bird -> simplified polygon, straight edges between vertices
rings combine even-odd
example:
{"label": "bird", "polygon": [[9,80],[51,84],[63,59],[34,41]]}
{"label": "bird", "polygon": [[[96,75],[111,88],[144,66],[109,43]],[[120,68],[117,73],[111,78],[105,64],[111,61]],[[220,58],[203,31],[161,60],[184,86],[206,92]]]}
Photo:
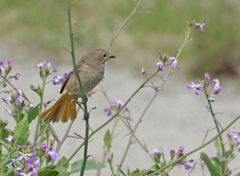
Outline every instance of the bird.
{"label": "bird", "polygon": [[[79,98],[83,96],[74,68],[67,76],[61,87],[60,94],[62,94],[52,107],[47,110],[41,114],[41,119],[44,119],[44,122],[48,121],[51,122],[59,122],[60,118],[63,123],[68,122],[69,118],[73,121],[76,117],[76,104]],[[102,49],[96,49],[88,53],[78,62],[77,66],[77,70],[81,80],[85,94],[89,93],[93,89],[95,88],[102,79],[104,75],[104,67],[106,62],[111,58],[115,58],[116,56],[110,54],[106,51]]]}

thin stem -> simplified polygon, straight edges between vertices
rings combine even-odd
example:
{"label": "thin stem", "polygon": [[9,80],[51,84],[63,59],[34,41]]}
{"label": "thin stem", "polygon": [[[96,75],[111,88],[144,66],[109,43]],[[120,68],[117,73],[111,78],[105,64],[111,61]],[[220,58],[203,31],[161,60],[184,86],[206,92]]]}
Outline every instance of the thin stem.
{"label": "thin stem", "polygon": [[[126,157],[128,152],[131,145],[133,136],[142,120],[142,119],[146,112],[149,108],[150,106],[153,102],[155,98],[159,92],[156,92],[153,97],[150,101],[146,108],[145,108],[136,125],[135,126],[135,127],[131,135],[127,146],[120,163],[118,167],[117,174],[119,171],[119,170],[121,167]],[[183,48],[187,42],[190,32],[190,30],[188,30],[188,32],[184,41],[176,56],[176,60],[178,58]],[[172,64],[167,74],[167,79],[171,73],[171,71],[173,67]],[[160,87],[162,88],[164,86],[165,82],[165,80],[161,85]]]}
{"label": "thin stem", "polygon": [[[57,153],[58,153],[62,145],[68,136],[70,130],[74,122],[74,120],[72,120],[69,125],[68,128],[65,133],[63,138],[62,139],[62,140],[57,143],[56,152]],[[55,159],[51,161],[49,165],[54,165]]]}
{"label": "thin stem", "polygon": [[[14,88],[16,87],[5,78],[7,77],[3,77],[0,73],[0,77],[4,79],[4,81],[8,83],[12,88]],[[34,104],[25,96],[24,92],[22,92],[23,96],[22,97],[27,101],[32,104]],[[1,89],[1,85],[5,83],[3,81],[0,86]],[[1,93],[2,93],[2,92],[1,91]]]}
{"label": "thin stem", "polygon": [[[142,84],[139,87],[130,97],[126,102],[118,111],[116,114],[103,124],[89,135],[89,139],[96,133],[104,127],[119,115],[120,113],[131,100],[141,89],[142,88],[143,88],[145,84],[149,82],[159,71],[158,69],[155,73]],[[65,166],[73,157],[81,148],[85,143],[85,140],[77,149],[69,158],[64,165]]]}
{"label": "thin stem", "polygon": [[85,91],[84,91],[82,83],[77,69],[75,58],[74,44],[73,37],[72,27],[71,16],[71,4],[70,0],[69,0],[68,9],[68,20],[69,30],[71,45],[71,50],[72,60],[74,68],[78,81],[79,84],[81,89],[84,109],[84,118],[86,123],[85,124],[85,139],[84,156],[82,166],[82,168],[80,172],[80,175],[83,176],[87,159],[88,140],[89,137],[88,136],[89,130],[88,132],[89,120],[88,121],[89,116],[87,107],[86,98]]}
{"label": "thin stem", "polygon": [[203,145],[202,145],[199,147],[186,154],[178,159],[174,162],[164,167],[161,167],[163,168],[157,170],[149,175],[150,176],[152,176],[170,167],[171,166],[176,164],[181,160],[201,149],[208,145],[215,140],[222,134],[231,126],[239,119],[240,119],[240,116],[239,116],[236,118],[225,128],[213,138]]}
{"label": "thin stem", "polygon": [[139,6],[142,1],[143,0],[139,0],[137,4],[131,13],[127,18],[122,24],[119,29],[119,26],[118,29],[113,38],[107,49],[108,52],[115,41],[121,31],[127,23],[136,12],[136,10],[137,10]]}
{"label": "thin stem", "polygon": [[138,121],[135,126],[135,127],[132,132],[132,133],[128,142],[128,144],[122,158],[120,163],[118,167],[117,173],[120,171],[118,170],[122,168],[121,167],[126,157],[130,147],[132,143],[132,138],[133,138],[136,131],[144,116],[147,111],[152,103],[156,97],[158,93],[159,92],[156,92],[146,107],[138,120]]}
{"label": "thin stem", "polygon": [[[211,103],[208,98],[209,98],[206,88],[204,90],[206,96],[206,100],[207,99],[211,114],[216,127],[218,133],[220,133],[220,128],[219,130],[218,122],[216,118],[212,108]],[[223,140],[221,135],[219,135],[219,139],[221,144],[222,154],[223,157],[225,157],[225,150]],[[222,162],[223,172],[225,169],[225,162]]]}
{"label": "thin stem", "polygon": [[[113,107],[116,112],[117,110],[113,105],[106,93],[106,92],[103,88],[102,84],[100,82],[99,85],[103,94],[109,103],[111,107],[112,106]],[[135,137],[137,142],[142,148],[146,153],[148,152],[146,148],[144,146],[140,141],[136,135],[135,133],[134,136]],[[125,121],[123,117],[120,115],[119,116],[121,120],[127,128],[129,131],[130,132],[132,132],[132,130],[129,126]],[[150,157],[152,158],[151,155]],[[147,78],[146,79],[147,81]]]}
{"label": "thin stem", "polygon": [[[42,111],[43,97],[44,90],[46,81],[46,77],[44,77],[43,80],[42,90],[40,100],[40,111],[39,109],[40,113]],[[40,119],[41,121],[40,116],[40,114],[39,114],[37,122],[36,131],[35,132],[34,141],[37,141],[38,137],[38,135],[40,124]]]}

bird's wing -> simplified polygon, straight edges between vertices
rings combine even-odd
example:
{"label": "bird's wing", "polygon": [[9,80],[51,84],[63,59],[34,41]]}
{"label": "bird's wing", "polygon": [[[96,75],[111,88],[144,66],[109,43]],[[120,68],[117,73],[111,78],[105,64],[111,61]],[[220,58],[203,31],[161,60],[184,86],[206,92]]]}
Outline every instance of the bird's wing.
{"label": "bird's wing", "polygon": [[[73,67],[73,71],[70,72],[67,76],[65,80],[62,85],[60,92],[60,95],[62,93],[65,87],[71,76],[72,76],[76,73],[75,72]],[[82,61],[77,64],[77,68],[79,68],[83,66],[83,62]]]}
{"label": "bird's wing", "polygon": [[60,95],[62,93],[66,85],[70,78],[74,73],[74,71],[71,71],[67,76],[65,80],[62,85],[60,92]]}

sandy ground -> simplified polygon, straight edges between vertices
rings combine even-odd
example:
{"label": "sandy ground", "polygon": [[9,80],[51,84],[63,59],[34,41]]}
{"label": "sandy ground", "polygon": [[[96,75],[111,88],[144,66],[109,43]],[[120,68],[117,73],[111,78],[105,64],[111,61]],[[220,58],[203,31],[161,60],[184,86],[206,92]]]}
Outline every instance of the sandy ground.
{"label": "sandy ground", "polygon": [[[165,157],[169,160],[170,157],[167,148],[174,148],[178,149],[181,145],[185,147],[185,152],[189,152],[201,145],[207,130],[214,127],[214,123],[210,114],[206,108],[207,103],[203,94],[195,96],[193,90],[187,89],[187,85],[192,81],[183,77],[180,63],[180,70],[173,69],[176,71],[168,80],[162,91],[158,95],[144,117],[142,122],[136,132],[138,139],[147,145],[148,150],[161,147],[165,153]],[[38,104],[40,98],[29,87],[30,84],[37,86],[41,83],[38,69],[35,69],[33,66],[44,60],[51,61],[53,66],[57,68],[58,74],[62,74],[64,70],[70,71],[72,67],[71,64],[60,58],[61,62],[54,60],[55,56],[51,53],[41,53],[41,51],[24,48],[17,48],[13,45],[6,45],[6,43],[0,43],[1,61],[14,60],[12,74],[20,72],[21,76],[19,81],[11,81],[16,87],[25,90],[26,94],[34,104]],[[140,67],[138,72],[128,67],[124,69],[116,67],[114,69],[110,61],[106,68],[104,86],[110,99],[117,98],[126,101],[139,86],[143,83],[144,79],[140,72]],[[230,122],[240,114],[239,103],[239,97],[240,97],[238,85],[232,80],[225,79],[220,82],[223,90],[216,98],[216,102],[213,103],[214,112],[224,112],[225,114],[218,115],[217,118],[223,127],[227,126]],[[96,94],[89,98],[88,107],[97,107],[97,109],[92,111],[90,118],[90,126],[94,130],[109,119],[104,112],[104,109],[110,106],[100,91],[99,87],[95,87]],[[122,168],[125,172],[128,165],[131,171],[138,168],[147,169],[155,163],[137,143],[133,143],[130,149]],[[124,152],[130,136],[128,131],[121,121],[119,121],[115,130],[111,151],[114,153],[113,164],[114,169],[118,165]],[[144,88],[133,98],[128,107],[132,115],[131,127],[133,128],[144,109],[155,93],[153,89],[149,88]],[[107,130],[112,130],[114,122],[113,121],[92,137],[93,141],[89,143],[89,147],[88,154],[94,156],[95,160],[101,161],[103,157],[103,137]],[[78,139],[68,138],[65,142],[60,150],[60,155],[69,157],[83,141]],[[191,175],[203,175],[199,165],[200,152],[206,152],[210,157],[212,151],[215,151],[213,143],[203,149],[191,155],[188,159],[193,159],[198,162]],[[46,87],[44,96],[44,100],[57,99],[59,95],[60,86],[53,86],[50,82]],[[84,136],[85,127],[81,112],[73,126],[69,134],[71,135],[75,132]],[[8,128],[13,129],[16,124],[5,110],[7,108],[5,104],[1,105],[1,118],[9,121]],[[62,138],[70,122],[64,124],[60,123],[51,125],[56,131],[60,138]],[[189,175],[183,166],[172,170],[171,175]],[[33,122],[30,127],[30,139],[32,142],[37,122]],[[239,155],[231,164],[231,169],[239,167],[240,159]],[[83,152],[82,148],[71,161],[71,163],[82,158]],[[111,173],[107,163],[107,167],[102,170],[102,175],[110,175]],[[209,133],[206,142],[216,135],[215,129]],[[86,171],[85,175],[96,175],[96,171]],[[160,85],[161,80],[157,78],[153,80],[156,86]],[[155,63],[158,56],[154,56],[149,62]],[[240,123],[238,120],[233,126],[240,129]],[[151,68],[146,71],[149,76],[154,70]],[[224,141],[226,142],[226,134],[224,134]],[[57,74],[50,76],[50,80]],[[210,175],[205,169],[206,175]],[[0,96],[5,97],[4,93]],[[117,59],[121,59],[120,55]],[[233,131],[232,126],[230,130]]]}

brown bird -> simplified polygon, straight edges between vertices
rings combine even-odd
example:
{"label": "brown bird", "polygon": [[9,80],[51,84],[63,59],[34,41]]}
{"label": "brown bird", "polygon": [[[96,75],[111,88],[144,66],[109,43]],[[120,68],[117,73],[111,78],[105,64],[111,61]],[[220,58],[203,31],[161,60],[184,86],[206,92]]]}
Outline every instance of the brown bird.
{"label": "brown bird", "polygon": [[[41,118],[43,119],[45,116],[44,122],[48,121],[51,122],[57,122],[61,119],[62,122],[67,122],[69,118],[73,121],[76,117],[76,103],[77,99],[83,96],[77,78],[75,71],[73,69],[68,75],[62,85],[60,92],[61,96],[55,104],[49,109],[42,113]],[[106,61],[110,58],[115,58],[115,56],[111,55],[106,51],[101,49],[91,51],[82,58],[77,65],[77,69],[85,92],[86,93],[90,92],[100,82],[103,77],[104,73],[104,68]]]}

